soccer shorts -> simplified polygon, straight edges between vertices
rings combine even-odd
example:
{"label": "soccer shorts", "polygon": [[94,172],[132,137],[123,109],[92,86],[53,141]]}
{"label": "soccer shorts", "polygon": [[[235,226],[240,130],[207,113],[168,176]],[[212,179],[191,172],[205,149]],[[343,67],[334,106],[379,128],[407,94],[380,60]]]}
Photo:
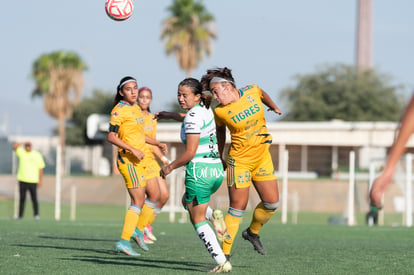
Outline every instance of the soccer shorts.
{"label": "soccer shorts", "polygon": [[253,162],[248,163],[241,160],[236,159],[229,157],[227,161],[227,184],[229,187],[236,183],[236,188],[245,188],[249,187],[252,183],[252,181],[261,181],[276,180],[276,175],[274,169],[272,158],[270,152],[267,150],[262,156],[258,156],[257,160]]}
{"label": "soccer shorts", "polygon": [[117,163],[120,174],[123,176],[125,183],[126,187],[129,189],[137,188],[141,187],[142,188],[146,187],[146,182],[145,177],[146,171],[145,167],[140,164],[136,164],[128,162],[122,162],[118,160]]}
{"label": "soccer shorts", "polygon": [[185,192],[185,200],[187,204],[188,204],[194,201],[198,204],[208,203],[212,194],[216,192],[223,182],[224,174],[223,166],[221,162],[211,163],[193,162],[189,162],[186,167],[185,184],[186,189]]}
{"label": "soccer shorts", "polygon": [[145,161],[146,172],[145,176],[146,180],[148,180],[159,177],[160,175],[160,171],[161,169],[158,163],[155,159],[148,159],[148,161]]}

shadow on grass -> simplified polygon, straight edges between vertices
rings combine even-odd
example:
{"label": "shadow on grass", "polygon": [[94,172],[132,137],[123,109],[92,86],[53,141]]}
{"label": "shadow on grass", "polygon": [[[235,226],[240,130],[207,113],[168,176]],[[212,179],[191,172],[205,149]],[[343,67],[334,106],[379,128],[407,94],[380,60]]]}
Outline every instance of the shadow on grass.
{"label": "shadow on grass", "polygon": [[91,252],[103,254],[114,254],[114,252],[113,250],[103,249],[93,249],[81,247],[68,247],[49,245],[34,245],[20,244],[14,245],[18,247],[33,248],[44,248],[66,250],[82,251],[87,252]]}
{"label": "shadow on grass", "polygon": [[75,260],[83,262],[90,262],[95,264],[108,265],[120,265],[124,267],[127,266],[145,268],[158,269],[171,270],[184,271],[201,272],[205,272],[210,269],[214,267],[214,265],[209,266],[208,264],[196,262],[182,261],[165,260],[159,259],[151,259],[145,256],[132,257],[122,254],[115,252],[110,253],[117,254],[112,257],[95,257],[81,256],[70,258],[60,258],[63,260],[68,260],[72,261]]}
{"label": "shadow on grass", "polygon": [[199,272],[204,272],[214,267],[214,265],[209,265],[204,263],[184,261],[180,261],[157,259],[152,259],[142,255],[137,257],[133,257],[119,253],[113,250],[103,249],[95,249],[80,247],[74,247],[47,245],[36,245],[18,244],[17,247],[44,249],[57,249],[71,251],[76,251],[89,252],[108,255],[106,256],[77,256],[62,258],[58,258],[62,260],[75,261],[88,262],[101,265],[114,265],[140,267],[171,270]]}
{"label": "shadow on grass", "polygon": [[43,236],[39,236],[39,238],[50,239],[63,240],[80,241],[99,241],[110,242],[114,242],[114,243],[118,240],[112,239],[113,240],[107,239],[89,238],[74,237],[70,237],[54,236],[49,236],[41,235]]}

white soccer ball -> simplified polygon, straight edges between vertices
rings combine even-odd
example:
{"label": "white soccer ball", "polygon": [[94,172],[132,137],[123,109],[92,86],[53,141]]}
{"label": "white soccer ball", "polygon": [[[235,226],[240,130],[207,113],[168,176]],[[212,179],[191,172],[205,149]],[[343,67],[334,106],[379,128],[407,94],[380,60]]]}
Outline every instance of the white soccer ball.
{"label": "white soccer ball", "polygon": [[106,0],[105,6],[105,10],[108,16],[112,19],[118,21],[122,21],[128,19],[132,14],[134,9],[134,5],[133,0]]}

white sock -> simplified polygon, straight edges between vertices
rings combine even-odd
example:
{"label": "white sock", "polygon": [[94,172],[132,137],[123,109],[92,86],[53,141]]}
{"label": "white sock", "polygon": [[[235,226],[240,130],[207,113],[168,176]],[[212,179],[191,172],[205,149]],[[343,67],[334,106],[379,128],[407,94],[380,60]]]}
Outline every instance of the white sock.
{"label": "white sock", "polygon": [[206,219],[210,221],[212,221],[212,217],[214,209],[212,209],[209,205],[207,208],[206,215]]}
{"label": "white sock", "polygon": [[217,264],[221,264],[225,262],[226,258],[219,244],[214,231],[212,229],[207,222],[208,221],[204,221],[199,223],[194,226],[197,233],[200,239],[204,244],[207,250]]}

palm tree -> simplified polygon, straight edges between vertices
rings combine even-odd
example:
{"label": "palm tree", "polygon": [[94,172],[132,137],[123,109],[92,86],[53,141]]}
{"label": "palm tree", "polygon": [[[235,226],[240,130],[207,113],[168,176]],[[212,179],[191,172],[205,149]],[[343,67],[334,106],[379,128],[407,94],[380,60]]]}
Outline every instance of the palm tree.
{"label": "palm tree", "polygon": [[173,4],[167,8],[171,12],[171,16],[164,20],[161,33],[161,39],[165,41],[165,47],[167,55],[175,54],[180,68],[186,71],[188,77],[191,77],[191,71],[196,68],[198,64],[202,59],[205,53],[208,57],[211,53],[211,39],[216,39],[217,36],[213,28],[214,18],[211,14],[207,12],[203,5],[199,1],[189,0],[174,0]]}
{"label": "palm tree", "polygon": [[65,138],[65,120],[71,118],[74,106],[77,105],[79,99],[82,93],[84,80],[82,73],[86,69],[86,65],[78,55],[74,52],[56,51],[51,53],[42,55],[34,61],[32,69],[32,75],[36,86],[32,93],[32,97],[43,97],[44,101],[44,110],[52,117],[58,120],[58,130],[62,152],[61,159],[64,160]]}

